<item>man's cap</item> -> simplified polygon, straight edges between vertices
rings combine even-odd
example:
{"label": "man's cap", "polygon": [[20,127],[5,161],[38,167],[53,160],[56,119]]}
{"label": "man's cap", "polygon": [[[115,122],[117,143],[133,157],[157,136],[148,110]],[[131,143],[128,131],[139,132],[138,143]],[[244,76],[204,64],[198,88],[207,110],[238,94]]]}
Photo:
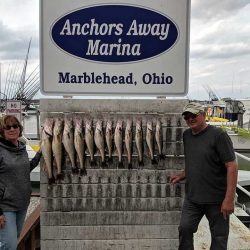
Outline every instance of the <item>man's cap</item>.
{"label": "man's cap", "polygon": [[201,112],[204,112],[205,110],[203,106],[199,103],[195,102],[191,102],[185,106],[183,110],[182,115],[184,115],[184,113],[189,112],[193,114],[197,114]]}

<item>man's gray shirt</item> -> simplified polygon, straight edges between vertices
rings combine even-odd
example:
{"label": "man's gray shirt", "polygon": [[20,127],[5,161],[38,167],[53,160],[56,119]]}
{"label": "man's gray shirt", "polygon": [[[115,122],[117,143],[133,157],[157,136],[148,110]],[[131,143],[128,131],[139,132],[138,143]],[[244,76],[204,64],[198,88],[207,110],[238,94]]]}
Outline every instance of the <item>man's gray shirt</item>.
{"label": "man's gray shirt", "polygon": [[185,161],[186,185],[186,194],[187,198],[194,202],[203,204],[208,203],[220,203],[224,200],[227,186],[227,170],[224,163],[235,160],[235,155],[231,139],[223,129],[209,125],[203,131],[196,135],[192,134],[191,129],[187,129],[183,134]]}

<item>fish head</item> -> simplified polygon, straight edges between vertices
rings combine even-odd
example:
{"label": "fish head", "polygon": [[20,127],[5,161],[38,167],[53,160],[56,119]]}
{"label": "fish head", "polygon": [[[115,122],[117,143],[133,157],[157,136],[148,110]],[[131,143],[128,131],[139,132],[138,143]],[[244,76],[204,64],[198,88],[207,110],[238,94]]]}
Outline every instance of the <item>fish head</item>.
{"label": "fish head", "polygon": [[106,130],[111,131],[112,129],[112,121],[110,120],[108,120],[106,126]]}
{"label": "fish head", "polygon": [[130,119],[127,120],[127,125],[128,127],[132,127],[132,120]]}
{"label": "fish head", "polygon": [[148,130],[152,131],[153,129],[153,124],[151,120],[148,120],[147,123],[147,130]]}
{"label": "fish head", "polygon": [[101,128],[102,128],[103,121],[101,120],[97,120],[96,125],[96,127]]}
{"label": "fish head", "polygon": [[74,122],[75,127],[75,131],[82,131],[82,120],[80,119],[75,119]]}
{"label": "fish head", "polygon": [[59,118],[56,118],[54,122],[54,126],[53,133],[58,135],[59,134],[63,131],[63,120]]}
{"label": "fish head", "polygon": [[102,132],[102,121],[100,120],[98,120],[96,124],[96,131]]}
{"label": "fish head", "polygon": [[127,121],[126,128],[127,131],[131,131],[132,129],[132,120],[128,119]]}
{"label": "fish head", "polygon": [[86,132],[91,131],[92,131],[92,121],[90,120],[86,120],[85,127]]}
{"label": "fish head", "polygon": [[51,136],[53,135],[53,131],[54,121],[52,118],[46,118],[43,125],[43,131],[47,134]]}
{"label": "fish head", "polygon": [[142,129],[142,121],[141,120],[137,120],[136,123],[136,131],[141,131]]}
{"label": "fish head", "polygon": [[159,120],[157,120],[156,125],[156,130],[160,130],[161,128],[161,121]]}
{"label": "fish head", "polygon": [[67,132],[71,132],[73,130],[73,126],[72,119],[66,119],[68,118],[64,119],[64,131]]}
{"label": "fish head", "polygon": [[122,120],[118,120],[116,126],[116,131],[118,131],[122,132],[122,127],[123,123]]}

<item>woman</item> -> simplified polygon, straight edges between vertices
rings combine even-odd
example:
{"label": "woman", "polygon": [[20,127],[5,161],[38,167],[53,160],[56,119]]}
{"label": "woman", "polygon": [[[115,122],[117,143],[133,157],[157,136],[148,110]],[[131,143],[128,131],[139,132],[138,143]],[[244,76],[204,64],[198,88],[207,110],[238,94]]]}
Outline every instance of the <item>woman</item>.
{"label": "woman", "polygon": [[33,159],[29,162],[25,144],[19,141],[18,138],[22,135],[23,127],[15,116],[7,115],[0,120],[0,196],[0,250],[16,250],[17,246],[17,241],[23,225],[30,199],[31,192],[30,173],[38,164],[42,154],[38,152]]}

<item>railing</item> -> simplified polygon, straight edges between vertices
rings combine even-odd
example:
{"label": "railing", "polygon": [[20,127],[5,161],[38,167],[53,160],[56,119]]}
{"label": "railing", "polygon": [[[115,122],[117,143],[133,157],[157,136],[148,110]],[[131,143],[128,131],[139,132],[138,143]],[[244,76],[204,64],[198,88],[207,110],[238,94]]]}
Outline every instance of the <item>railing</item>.
{"label": "railing", "polygon": [[241,185],[237,184],[237,188],[239,189],[250,198],[250,192],[243,187]]}
{"label": "railing", "polygon": [[250,158],[246,156],[244,156],[244,155],[237,152],[235,152],[236,156],[245,160],[249,162],[250,164]]}
{"label": "railing", "polygon": [[[240,205],[242,209],[246,212],[246,215],[239,215],[237,216],[240,221],[247,227],[250,229],[250,209],[245,206],[245,204],[241,204],[237,202],[235,203],[239,206]],[[237,184],[237,188],[250,198],[250,192],[243,187],[241,185]]]}
{"label": "railing", "polygon": [[40,249],[40,204],[30,215],[25,222],[25,223],[23,228],[19,239],[18,244],[17,250],[36,250]]}
{"label": "railing", "polygon": [[236,152],[235,151],[236,156],[236,160],[238,164],[239,168],[239,169],[244,170],[250,170],[250,158],[240,153]]}
{"label": "railing", "polygon": [[[239,164],[239,159],[240,159],[242,163],[242,159],[246,164],[250,166],[250,158],[244,155],[237,152],[235,152],[236,156],[237,163]],[[237,189],[243,193],[249,198],[250,198],[250,192],[238,183],[237,185]],[[247,224],[249,228],[249,226],[250,216],[242,216],[244,217],[240,216],[242,217],[241,220],[247,221],[247,222],[243,224]],[[245,206],[247,205],[243,204],[239,204],[241,203],[237,204],[240,205],[244,211],[246,211],[249,215],[250,213],[250,209]],[[250,171],[249,172],[250,174]]]}

